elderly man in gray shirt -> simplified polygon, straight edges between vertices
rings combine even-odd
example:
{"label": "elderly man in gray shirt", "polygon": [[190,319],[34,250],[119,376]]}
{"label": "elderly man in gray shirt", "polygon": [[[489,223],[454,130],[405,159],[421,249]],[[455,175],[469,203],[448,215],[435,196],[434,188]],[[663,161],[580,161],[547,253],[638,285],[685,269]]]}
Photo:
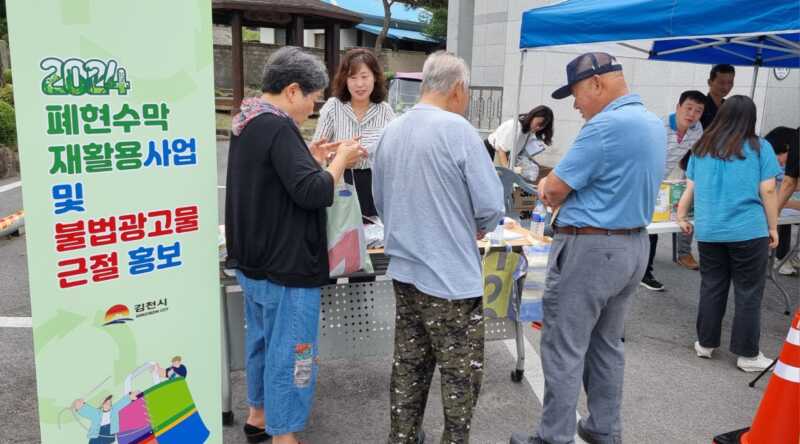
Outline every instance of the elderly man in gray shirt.
{"label": "elderly man in gray shirt", "polygon": [[468,71],[463,59],[441,51],[430,55],[423,66],[422,96],[419,103],[387,126],[375,152],[373,190],[376,207],[385,225],[385,250],[391,261],[387,273],[393,279],[396,298],[396,324],[393,366],[391,380],[391,426],[389,444],[416,443],[424,440],[421,426],[433,371],[438,364],[440,370],[445,421],[442,443],[468,443],[472,412],[478,398],[482,373],[484,332],[482,310],[483,287],[480,255],[475,240],[495,228],[503,214],[502,186],[476,130],[462,117],[468,104]]}

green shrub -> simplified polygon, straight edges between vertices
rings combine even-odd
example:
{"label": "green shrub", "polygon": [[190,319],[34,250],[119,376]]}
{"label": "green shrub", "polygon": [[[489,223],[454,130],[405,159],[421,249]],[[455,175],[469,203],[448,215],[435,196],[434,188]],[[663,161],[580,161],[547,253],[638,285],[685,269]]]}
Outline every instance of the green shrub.
{"label": "green shrub", "polygon": [[0,88],[0,100],[13,106],[14,105],[13,96],[13,88],[12,84],[8,83]]}
{"label": "green shrub", "polygon": [[243,28],[242,35],[242,40],[245,42],[251,41],[258,42],[260,41],[260,31],[256,28],[257,29],[247,28]]}
{"label": "green shrub", "polygon": [[16,145],[16,131],[15,112],[13,107],[8,103],[0,101],[0,144],[5,145]]}
{"label": "green shrub", "polygon": [[395,76],[396,75],[394,71],[385,71],[384,74],[385,78],[387,82],[393,79]]}
{"label": "green shrub", "polygon": [[5,82],[10,84],[13,83],[12,78],[12,73],[11,69],[6,69],[3,71],[3,75]]}

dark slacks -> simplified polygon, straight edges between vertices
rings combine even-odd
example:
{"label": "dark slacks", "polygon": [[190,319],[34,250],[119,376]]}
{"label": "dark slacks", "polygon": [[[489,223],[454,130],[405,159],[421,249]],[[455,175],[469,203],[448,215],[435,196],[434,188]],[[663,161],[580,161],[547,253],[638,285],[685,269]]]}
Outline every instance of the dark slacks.
{"label": "dark slacks", "polygon": [[769,249],[769,238],[758,238],[739,242],[698,242],[700,261],[701,284],[696,327],[699,345],[709,348],[720,347],[722,321],[725,313],[730,286],[733,282],[735,309],[730,342],[730,352],[745,357],[756,357],[759,352],[761,303],[765,286]]}
{"label": "dark slacks", "polygon": [[653,263],[655,255],[657,250],[658,236],[657,234],[649,234],[649,250],[648,261],[646,271],[646,275],[652,274],[653,270]]}
{"label": "dark slacks", "polygon": [[779,225],[778,230],[779,244],[776,250],[775,255],[776,259],[781,260],[789,253],[791,246],[791,239],[792,225]]}
{"label": "dark slacks", "polygon": [[372,193],[372,172],[370,168],[364,169],[356,169],[348,170],[344,175],[346,183],[351,184],[355,186],[361,210],[363,216],[370,217],[378,215],[375,205]]}

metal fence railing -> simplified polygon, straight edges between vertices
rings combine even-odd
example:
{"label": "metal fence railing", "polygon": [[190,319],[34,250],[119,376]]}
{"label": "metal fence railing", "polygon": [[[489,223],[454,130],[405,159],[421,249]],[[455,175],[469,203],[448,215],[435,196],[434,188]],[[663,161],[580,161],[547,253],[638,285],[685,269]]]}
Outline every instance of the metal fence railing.
{"label": "metal fence railing", "polygon": [[491,132],[501,124],[502,115],[503,87],[470,86],[470,101],[467,114],[467,118],[474,127],[482,132]]}

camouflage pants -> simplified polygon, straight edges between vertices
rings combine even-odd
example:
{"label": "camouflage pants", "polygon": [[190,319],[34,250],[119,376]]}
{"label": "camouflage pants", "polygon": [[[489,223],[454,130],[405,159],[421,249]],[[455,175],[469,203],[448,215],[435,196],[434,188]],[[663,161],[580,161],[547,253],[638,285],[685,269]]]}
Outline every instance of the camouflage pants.
{"label": "camouflage pants", "polygon": [[445,421],[441,444],[465,444],[469,442],[469,433],[473,410],[478,400],[483,372],[484,342],[484,330],[482,298],[449,301],[422,293],[415,286],[394,281],[396,301],[396,321],[393,366],[390,385],[391,427],[388,444],[415,444],[418,432],[421,428],[434,369],[438,364],[441,377],[441,390]]}

